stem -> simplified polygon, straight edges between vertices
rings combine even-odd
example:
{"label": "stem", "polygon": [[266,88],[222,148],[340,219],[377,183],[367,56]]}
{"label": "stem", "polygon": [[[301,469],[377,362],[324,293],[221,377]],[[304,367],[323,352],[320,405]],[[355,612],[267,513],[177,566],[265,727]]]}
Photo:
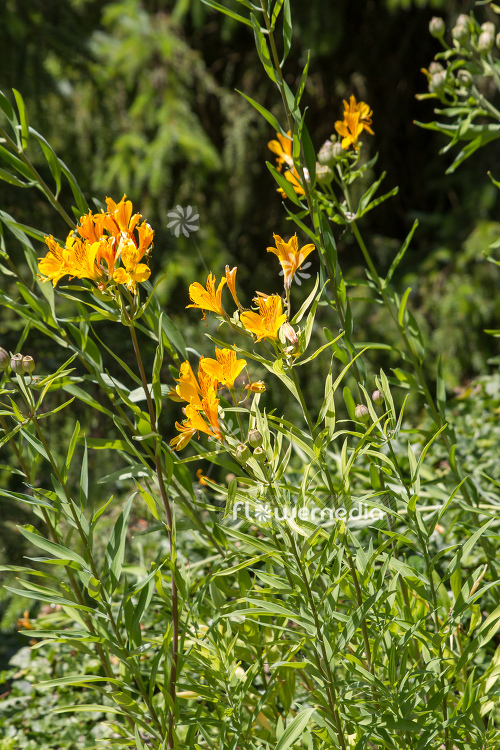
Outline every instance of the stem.
{"label": "stem", "polygon": [[[176,702],[176,690],[178,659],[179,627],[178,591],[173,572],[171,570],[172,612],[172,665],[170,675],[169,693],[174,707]],[[165,511],[171,559],[173,565],[176,565],[176,551],[173,530],[173,517],[167,492],[164,481],[161,457],[161,441],[155,437],[155,465],[159,488]],[[144,391],[146,396],[151,428],[153,432],[158,433],[155,409],[149,389],[133,320],[129,316],[129,329]],[[173,724],[174,720],[174,712],[169,707],[168,742],[167,748],[174,748]]]}

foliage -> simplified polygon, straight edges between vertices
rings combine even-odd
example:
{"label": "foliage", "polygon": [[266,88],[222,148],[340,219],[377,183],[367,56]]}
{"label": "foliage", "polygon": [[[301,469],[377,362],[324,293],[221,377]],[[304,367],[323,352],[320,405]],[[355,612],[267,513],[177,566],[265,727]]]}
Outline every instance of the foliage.
{"label": "foliage", "polygon": [[[269,178],[276,182],[275,201],[298,234],[286,241],[276,232],[264,282],[251,310],[229,265],[188,286],[194,315],[210,316],[203,344],[162,310],[149,265],[161,244],[127,199],[88,202],[73,172],[30,122],[22,94],[14,92],[15,106],[1,93],[3,181],[45,198],[62,227],[50,235],[1,211],[2,232],[19,246],[14,254],[2,243],[2,260],[11,282],[0,295],[19,335],[14,351],[0,349],[2,446],[10,450],[3,469],[22,485],[0,489],[1,496],[31,515],[17,530],[31,550],[27,562],[3,564],[7,592],[34,603],[17,624],[32,646],[13,657],[0,707],[4,744],[94,747],[210,748],[406,749],[500,748],[498,695],[500,607],[498,601],[498,478],[495,415],[498,410],[498,376],[485,377],[449,401],[441,359],[431,384],[420,314],[413,308],[411,289],[394,283],[418,227],[417,221],[383,268],[361,230],[366,218],[397,195],[365,144],[373,134],[371,106],[350,96],[320,151],[313,145],[305,106],[309,58],[294,83],[286,78],[286,61],[293,47],[293,18],[289,0],[257,4],[244,0],[228,3],[204,2],[253,35],[262,68],[283,106],[269,109],[247,93],[243,98],[271,128]],[[145,81],[134,92],[141,127],[124,144],[127,165],[132,141],[138,147],[141,187],[151,171],[144,146],[149,133],[164,158],[168,136],[143,105],[155,94]],[[365,341],[356,320],[367,306],[383,310],[384,333]],[[364,276],[345,270],[338,245],[346,235],[357,245]],[[107,20],[127,36],[135,4],[110,5]],[[494,71],[472,15],[459,24],[473,35],[473,55]],[[157,55],[165,38],[143,13],[138,25]],[[468,262],[495,229],[488,224],[467,242]],[[131,61],[102,38],[100,50],[120,69]],[[312,373],[322,389],[313,399],[303,386]],[[320,270],[303,290],[309,256]],[[478,99],[452,117],[475,116]],[[201,138],[188,108],[180,107],[197,138]],[[44,156],[45,180],[31,155]],[[35,242],[49,247],[38,263]],[[449,95],[446,72],[438,95]],[[447,55],[464,54],[459,43]],[[117,342],[127,337],[126,356]]]}

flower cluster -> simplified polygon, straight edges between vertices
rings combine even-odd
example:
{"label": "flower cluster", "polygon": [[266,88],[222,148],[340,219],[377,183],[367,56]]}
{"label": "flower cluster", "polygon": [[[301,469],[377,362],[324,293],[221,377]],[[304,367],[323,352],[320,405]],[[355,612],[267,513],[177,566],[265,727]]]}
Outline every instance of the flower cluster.
{"label": "flower cluster", "polygon": [[219,405],[218,390],[220,386],[225,386],[232,391],[236,379],[246,364],[246,360],[238,360],[234,351],[230,349],[216,349],[216,359],[201,357],[199,362],[198,377],[196,377],[189,362],[185,361],[181,366],[177,385],[170,395],[174,400],[185,401],[187,405],[184,410],[186,418],[182,423],[176,422],[175,426],[180,434],[171,440],[170,447],[179,451],[186,446],[197,432],[201,432],[222,441],[223,439],[219,423],[218,409]]}
{"label": "flower cluster", "polygon": [[124,196],[118,204],[110,198],[106,198],[107,211],[94,214],[92,211],[81,217],[75,231],[69,232],[64,248],[51,236],[44,238],[49,249],[46,256],[40,259],[39,268],[41,277],[44,281],[51,280],[54,286],[66,275],[75,278],[92,280],[101,291],[110,283],[125,285],[132,293],[136,293],[136,284],[149,279],[150,270],[147,264],[140,261],[148,256],[152,248],[154,232],[146,221],[140,222],[142,214],[133,214],[132,203]]}
{"label": "flower cluster", "polygon": [[355,97],[352,94],[348,103],[345,99],[343,102],[344,106],[344,113],[343,120],[335,122],[335,129],[342,138],[341,144],[343,149],[347,149],[352,145],[354,149],[358,149],[358,141],[359,137],[364,130],[373,135],[373,131],[371,128],[373,112],[365,102],[357,102]]}

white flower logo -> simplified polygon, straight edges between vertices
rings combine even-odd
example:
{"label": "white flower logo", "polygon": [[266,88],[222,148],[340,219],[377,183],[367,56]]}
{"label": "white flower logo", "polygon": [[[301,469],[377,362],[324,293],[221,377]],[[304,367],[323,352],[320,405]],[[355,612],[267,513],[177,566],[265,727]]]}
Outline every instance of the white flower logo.
{"label": "white flower logo", "polygon": [[189,205],[185,208],[177,204],[176,208],[168,212],[167,217],[172,220],[166,225],[171,229],[171,233],[178,237],[182,231],[185,237],[189,237],[190,234],[199,230],[199,214],[197,211],[197,207]]}
{"label": "white flower logo", "polygon": [[268,523],[271,519],[271,510],[270,505],[266,503],[267,504],[260,504],[256,507],[255,512],[255,520],[262,523]]}
{"label": "white flower logo", "polygon": [[303,265],[304,257],[302,253],[296,255],[292,252],[288,252],[288,260],[281,260],[282,269],[279,275],[281,276],[285,275],[285,281],[289,281],[290,286],[294,279],[298,285],[301,286],[301,279],[307,279],[311,277],[310,273],[304,271],[313,265],[309,261]]}

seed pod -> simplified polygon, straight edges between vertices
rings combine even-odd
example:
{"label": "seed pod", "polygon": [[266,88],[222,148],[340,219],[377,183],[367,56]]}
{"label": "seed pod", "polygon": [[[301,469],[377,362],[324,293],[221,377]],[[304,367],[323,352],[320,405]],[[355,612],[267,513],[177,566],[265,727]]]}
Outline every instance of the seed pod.
{"label": "seed pod", "polygon": [[247,445],[241,444],[236,447],[235,457],[239,462],[243,463],[247,462],[251,455],[250,450]]}
{"label": "seed pod", "polygon": [[378,405],[381,405],[384,401],[384,397],[381,391],[377,389],[373,392],[372,397],[372,401]]}
{"label": "seed pod", "polygon": [[439,17],[433,17],[429,24],[429,31],[432,36],[440,40],[444,35],[445,31],[445,23],[443,19]]}
{"label": "seed pod", "polygon": [[496,28],[494,24],[491,22],[486,22],[481,25],[481,31],[483,32],[487,32],[494,36],[495,36],[496,32]]}
{"label": "seed pod", "polygon": [[9,353],[4,349],[0,347],[0,370],[7,371],[11,369],[11,357]]}
{"label": "seed pod", "polygon": [[266,455],[266,451],[261,447],[257,447],[253,452],[253,458],[256,459],[259,463],[263,463],[265,462],[267,457]]}
{"label": "seed pod", "polygon": [[31,356],[27,355],[23,357],[22,364],[22,368],[24,372],[30,374],[34,372],[36,365],[34,360]]}
{"label": "seed pod", "polygon": [[469,40],[470,34],[470,30],[468,25],[462,24],[458,24],[458,20],[456,25],[452,30],[452,38],[460,44],[465,44]]}
{"label": "seed pod", "polygon": [[439,94],[444,91],[446,83],[446,71],[442,71],[433,75],[432,74],[429,84],[429,92]]}
{"label": "seed pod", "polygon": [[432,75],[443,71],[444,69],[443,65],[440,63],[436,61],[432,61],[429,66],[429,73]]}
{"label": "seed pod", "polygon": [[368,420],[369,416],[369,412],[368,408],[364,405],[360,404],[355,407],[355,415],[356,419],[360,419],[359,420],[364,422]]}
{"label": "seed pod", "polygon": [[17,374],[23,374],[23,365],[22,367],[23,356],[20,352],[13,355],[10,361],[10,368]]}
{"label": "seed pod", "polygon": [[333,145],[332,153],[333,153],[334,160],[339,160],[345,157],[347,153],[347,151],[346,150],[342,148],[342,146],[340,142],[335,142]]}
{"label": "seed pod", "polygon": [[248,434],[248,441],[249,445],[253,448],[260,448],[263,442],[263,438],[260,432],[255,429],[251,429]]}

